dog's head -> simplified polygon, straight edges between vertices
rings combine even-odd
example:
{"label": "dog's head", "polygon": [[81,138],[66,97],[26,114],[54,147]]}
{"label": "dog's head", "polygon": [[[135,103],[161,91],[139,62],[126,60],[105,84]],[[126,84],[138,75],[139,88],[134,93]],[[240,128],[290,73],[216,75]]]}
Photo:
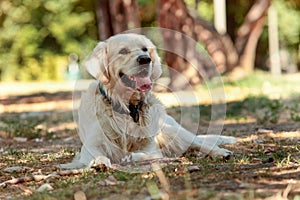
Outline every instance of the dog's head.
{"label": "dog's head", "polygon": [[100,81],[102,87],[112,100],[117,101],[125,106],[130,101],[138,101],[151,90],[154,80],[158,78],[161,74],[161,68],[160,59],[153,44],[149,39],[142,35],[134,34],[120,34],[111,37],[105,41],[98,44],[93,51],[87,60],[85,65],[90,74]]}

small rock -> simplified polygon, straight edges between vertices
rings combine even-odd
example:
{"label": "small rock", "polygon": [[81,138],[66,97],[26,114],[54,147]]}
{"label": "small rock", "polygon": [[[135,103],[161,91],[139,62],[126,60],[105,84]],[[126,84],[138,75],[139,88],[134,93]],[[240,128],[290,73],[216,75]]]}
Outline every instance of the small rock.
{"label": "small rock", "polygon": [[43,139],[41,138],[35,138],[34,141],[38,143],[41,142],[43,142]]}
{"label": "small rock", "polygon": [[87,198],[84,192],[82,191],[77,191],[74,195],[74,200],[87,200]]}
{"label": "small rock", "polygon": [[262,143],[266,140],[259,138],[258,139],[254,139],[253,142],[254,143]]}
{"label": "small rock", "polygon": [[18,142],[26,142],[28,139],[29,138],[21,137],[14,137],[13,139]]}
{"label": "small rock", "polygon": [[47,183],[42,185],[37,189],[38,192],[51,191],[54,189],[50,184]]}
{"label": "small rock", "polygon": [[186,167],[187,171],[191,173],[195,172],[200,171],[200,168],[199,167],[194,165],[195,166],[188,166]]}

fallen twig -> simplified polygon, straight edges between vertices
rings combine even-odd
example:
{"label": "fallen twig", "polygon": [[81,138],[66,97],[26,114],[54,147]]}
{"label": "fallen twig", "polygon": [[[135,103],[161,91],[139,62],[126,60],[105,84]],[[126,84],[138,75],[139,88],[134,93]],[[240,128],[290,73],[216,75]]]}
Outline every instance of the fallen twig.
{"label": "fallen twig", "polygon": [[1,183],[0,182],[0,187],[4,188],[8,186],[9,185],[17,184],[26,182],[35,181],[37,182],[48,179],[49,178],[53,178],[53,177],[57,178],[62,176],[75,175],[84,173],[85,172],[92,171],[95,169],[73,169],[69,170],[65,170],[57,172],[54,172],[50,174],[46,175],[30,175],[30,176],[14,178],[10,180],[5,181]]}
{"label": "fallen twig", "polygon": [[181,162],[184,160],[181,158],[158,158],[156,159],[151,159],[142,161],[138,161],[124,162],[120,163],[120,166],[135,165],[150,165],[154,163],[164,163],[177,162]]}

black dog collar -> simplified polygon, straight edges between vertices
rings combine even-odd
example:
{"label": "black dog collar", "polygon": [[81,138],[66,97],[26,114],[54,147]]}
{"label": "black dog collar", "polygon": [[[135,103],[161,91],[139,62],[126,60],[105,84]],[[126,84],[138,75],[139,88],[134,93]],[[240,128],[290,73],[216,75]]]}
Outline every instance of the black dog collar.
{"label": "black dog collar", "polygon": [[[106,99],[108,100],[108,101],[112,106],[114,111],[115,111],[121,114],[128,114],[124,109],[123,110],[119,104],[117,104],[113,103],[110,98],[109,98],[107,94],[100,83],[99,82],[98,87],[99,91],[102,96]],[[143,101],[140,101],[137,105],[129,104],[128,108],[130,112],[129,114],[133,119],[134,122],[138,122],[139,120],[139,109],[140,111],[144,103]]]}

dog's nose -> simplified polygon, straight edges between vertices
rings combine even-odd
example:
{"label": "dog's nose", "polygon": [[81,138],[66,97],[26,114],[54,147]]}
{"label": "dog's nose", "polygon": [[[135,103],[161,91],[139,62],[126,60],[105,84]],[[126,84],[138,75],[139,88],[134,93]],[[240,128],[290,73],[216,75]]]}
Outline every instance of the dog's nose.
{"label": "dog's nose", "polygon": [[137,60],[138,64],[141,65],[145,65],[150,63],[151,62],[151,58],[149,56],[145,55],[142,55],[138,57]]}

